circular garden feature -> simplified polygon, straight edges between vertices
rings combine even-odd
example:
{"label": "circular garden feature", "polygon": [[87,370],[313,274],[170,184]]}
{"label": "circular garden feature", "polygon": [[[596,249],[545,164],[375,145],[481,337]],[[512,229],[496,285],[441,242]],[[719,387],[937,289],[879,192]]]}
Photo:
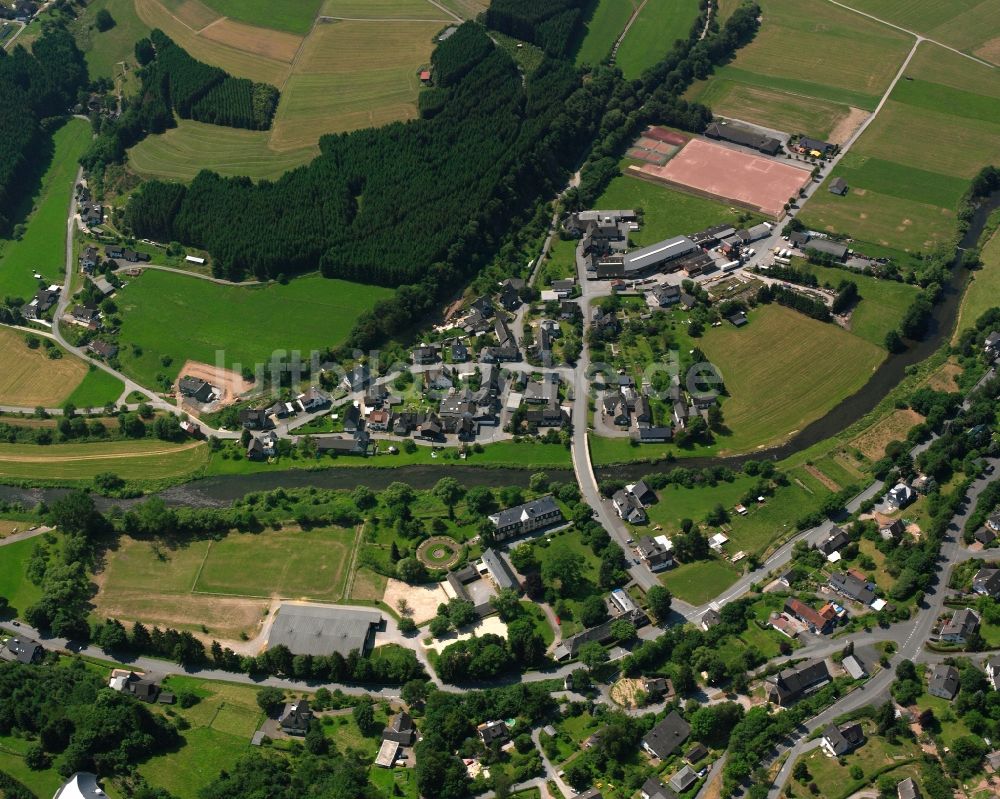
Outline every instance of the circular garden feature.
{"label": "circular garden feature", "polygon": [[446,536],[434,536],[421,543],[417,550],[417,558],[426,566],[432,569],[447,570],[457,564],[461,556],[461,545],[451,538]]}

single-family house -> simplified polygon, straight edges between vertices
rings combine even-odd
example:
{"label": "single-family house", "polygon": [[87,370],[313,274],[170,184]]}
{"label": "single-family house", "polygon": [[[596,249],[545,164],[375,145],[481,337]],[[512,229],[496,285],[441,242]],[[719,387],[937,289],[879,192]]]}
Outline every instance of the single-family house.
{"label": "single-family house", "polygon": [[367,365],[361,364],[356,366],[348,372],[342,380],[341,384],[346,390],[354,392],[365,390],[371,381],[371,375],[370,370]]}
{"label": "single-family house", "polygon": [[678,792],[682,792],[686,790],[698,780],[698,775],[687,765],[685,765],[669,779],[669,784],[671,788]]}
{"label": "single-family house", "polygon": [[484,745],[489,747],[495,743],[503,744],[510,740],[510,732],[506,723],[501,720],[492,720],[478,725],[476,729]]}
{"label": "single-family house", "polygon": [[240,408],[238,417],[240,425],[243,429],[254,430],[260,430],[268,426],[269,422],[266,410],[261,408]]}
{"label": "single-family house", "polygon": [[294,702],[287,703],[278,720],[278,724],[282,731],[290,735],[305,735],[308,731],[309,725],[314,716],[307,699],[300,699]]}
{"label": "single-family house", "polygon": [[822,748],[832,757],[839,757],[848,754],[858,748],[865,740],[864,732],[860,723],[853,723],[841,727],[831,724],[824,729],[821,741]]}
{"label": "single-family house", "polygon": [[849,572],[842,572],[831,575],[828,581],[829,586],[836,592],[865,606],[871,605],[876,599],[875,586],[871,583]]}
{"label": "single-family house", "polygon": [[721,623],[721,616],[718,610],[714,608],[710,608],[704,612],[700,620],[700,627],[705,631]]}
{"label": "single-family house", "polygon": [[963,644],[967,642],[969,638],[978,634],[981,626],[981,621],[978,615],[971,608],[963,608],[955,611],[951,619],[942,626],[940,633],[940,639],[947,642]]}
{"label": "single-family house", "polygon": [[44,655],[44,649],[38,642],[28,638],[20,637],[10,637],[0,649],[0,660],[25,664],[31,664],[39,662]]}
{"label": "single-family house", "polygon": [[642,740],[642,748],[652,756],[664,760],[674,753],[687,739],[690,733],[690,726],[677,710],[672,710],[664,719],[654,726]]}
{"label": "single-family house", "polygon": [[615,493],[612,499],[612,503],[616,511],[620,518],[632,524],[644,524],[647,520],[647,515],[641,503],[629,492],[623,488]]}
{"label": "single-family house", "polygon": [[917,785],[912,777],[908,777],[897,784],[897,795],[898,799],[922,799],[922,795]]}
{"label": "single-family house", "polygon": [[649,777],[642,786],[640,790],[641,799],[677,799],[677,796],[672,789],[666,787],[655,777]]}
{"label": "single-family house", "polygon": [[951,701],[959,691],[959,673],[954,667],[946,664],[936,664],[928,671],[928,693],[935,696]]}
{"label": "single-family house", "polygon": [[893,541],[898,540],[905,530],[905,526],[900,519],[890,521],[886,524],[882,525],[879,529],[880,536],[887,541]]}
{"label": "single-family house", "polygon": [[985,662],[985,671],[987,678],[994,690],[1000,690],[1000,654],[989,657]]}
{"label": "single-family house", "polygon": [[423,345],[415,348],[412,352],[412,360],[415,365],[426,365],[435,363],[438,359],[438,349],[433,346]]}
{"label": "single-family house", "polygon": [[803,696],[829,683],[831,678],[825,662],[819,659],[806,661],[796,666],[785,669],[778,673],[767,678],[765,682],[765,690],[768,701],[783,706],[790,705]]}
{"label": "single-family house", "polygon": [[409,714],[404,711],[400,711],[393,716],[389,721],[388,725],[383,731],[382,736],[383,740],[388,740],[393,741],[404,746],[408,746],[412,745],[416,737],[416,731],[411,718]]}
{"label": "single-family house", "polygon": [[816,545],[816,548],[825,555],[829,556],[833,553],[838,551],[850,542],[850,538],[847,532],[838,526],[835,526],[827,536]]}
{"label": "single-family house", "polygon": [[81,270],[87,273],[93,272],[100,260],[99,251],[94,246],[87,246],[81,253],[79,260]]}
{"label": "single-family house", "polygon": [[909,505],[917,497],[912,488],[904,483],[899,483],[888,492],[885,499],[887,505],[892,508],[901,509]]}
{"label": "single-family house", "polygon": [[106,360],[110,360],[116,357],[119,350],[118,346],[109,342],[98,340],[94,340],[89,343],[87,349],[94,354]]}
{"label": "single-family house", "polygon": [[[636,549],[638,555],[653,572],[660,571],[671,567],[674,561],[671,547],[663,543],[662,537],[654,538],[650,536],[644,536],[637,542]],[[643,510],[643,517],[645,520],[645,514]]]}
{"label": "single-family house", "polygon": [[972,584],[973,590],[976,593],[991,597],[995,599],[1000,598],[1000,569],[992,568],[982,568],[974,575]]}
{"label": "single-family house", "polygon": [[825,616],[797,598],[791,597],[785,602],[785,611],[806,624],[813,633],[823,634],[829,632],[832,626],[833,618]]}
{"label": "single-family house", "polygon": [[199,378],[188,376],[182,376],[178,383],[178,388],[182,396],[192,399],[198,402],[205,403],[210,402],[214,397],[214,391],[212,386],[206,381]]}
{"label": "single-family house", "polygon": [[331,402],[331,398],[329,394],[316,386],[312,386],[305,392],[297,396],[297,399],[304,413],[312,413],[323,409],[329,406]]}
{"label": "single-family house", "polygon": [[87,772],[76,772],[63,784],[55,794],[54,799],[107,799],[107,795],[100,786],[95,774]]}

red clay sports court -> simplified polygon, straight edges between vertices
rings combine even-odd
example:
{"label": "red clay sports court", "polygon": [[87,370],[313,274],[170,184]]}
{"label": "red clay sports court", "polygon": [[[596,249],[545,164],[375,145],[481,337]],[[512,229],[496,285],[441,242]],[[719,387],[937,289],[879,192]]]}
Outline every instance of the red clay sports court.
{"label": "red clay sports court", "polygon": [[773,159],[751,154],[699,139],[692,139],[663,166],[647,163],[632,170],[705,196],[714,197],[759,210],[778,219],[784,214],[784,204],[811,180],[811,172]]}

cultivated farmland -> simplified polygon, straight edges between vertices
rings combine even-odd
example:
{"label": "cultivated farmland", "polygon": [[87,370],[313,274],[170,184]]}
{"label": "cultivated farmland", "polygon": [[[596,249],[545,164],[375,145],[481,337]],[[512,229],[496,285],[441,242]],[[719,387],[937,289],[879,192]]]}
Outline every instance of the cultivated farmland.
{"label": "cultivated farmland", "polygon": [[[734,434],[719,441],[727,452],[743,452],[782,441],[861,388],[885,356],[883,349],[830,323],[822,323],[775,304],[752,310],[749,326],[738,329],[727,326],[711,330],[697,344],[722,373],[730,397],[722,402],[724,421]],[[781,401],[772,402],[776,389],[781,395]]]}
{"label": "cultivated farmland", "polygon": [[20,240],[0,238],[0,296],[11,296],[29,300],[39,288],[39,281],[32,276],[36,272],[42,275],[44,284],[62,283],[65,260],[66,217],[78,168],[77,161],[89,144],[91,133],[89,124],[85,120],[71,119],[54,134],[54,152],[48,168],[41,177],[39,189],[34,196],[34,210],[26,220],[27,230]]}
{"label": "cultivated farmland", "polygon": [[[764,22],[754,41],[739,51],[732,63],[721,68],[707,81],[696,83],[687,94],[688,98],[707,101],[716,113],[743,118],[779,129],[819,136],[825,131],[798,127],[805,122],[820,123],[828,134],[834,130],[838,121],[847,118],[849,107],[873,109],[913,43],[910,37],[862,16],[819,0],[761,0]],[[765,90],[754,109],[744,90],[711,88],[719,80]],[[821,101],[821,107],[804,115],[802,110],[815,100]],[[829,115],[835,108],[839,108],[839,118],[831,127]]]}
{"label": "cultivated farmland", "polygon": [[[310,276],[297,279],[287,285],[273,284],[257,287],[225,286],[183,275],[149,270],[118,293],[118,302],[123,318],[120,339],[122,346],[121,359],[124,370],[145,385],[156,385],[161,372],[172,380],[187,359],[216,365],[216,352],[222,351],[226,367],[270,362],[273,353],[287,355],[297,349],[306,357],[311,350],[321,350],[341,343],[360,313],[391,294],[391,290]],[[275,309],[282,307],[295,307],[294,318]],[[164,366],[164,356],[171,360]]]}
{"label": "cultivated farmland", "polygon": [[426,0],[407,0],[403,2],[342,0],[302,0],[276,20],[273,5],[256,2],[247,4],[221,0],[135,0],[140,17],[149,27],[159,27],[197,59],[224,68],[233,75],[276,85],[282,93],[271,131],[222,130],[182,120],[178,127],[160,135],[150,136],[130,151],[130,166],[142,176],[189,180],[203,167],[225,174],[271,179],[316,157],[320,135],[415,118],[420,84],[416,71],[428,63],[436,34],[454,18]]}
{"label": "cultivated farmland", "polygon": [[1000,161],[1000,115],[996,110],[1000,90],[995,71],[937,46],[923,43],[906,71],[909,80],[900,80],[882,111],[830,177],[844,176],[851,188],[845,198],[833,195],[821,188],[803,209],[803,222],[820,230],[846,232],[860,240],[917,252],[951,240],[955,231],[955,210],[970,180],[983,165]]}
{"label": "cultivated farmland", "polygon": [[0,477],[14,477],[22,479],[59,481],[70,483],[88,483],[95,475],[105,472],[113,472],[139,476],[144,479],[151,480],[189,476],[205,465],[208,446],[195,442],[178,445],[156,440],[138,440],[134,441],[119,441],[91,444],[61,444],[42,447],[32,444],[0,444]]}
{"label": "cultivated farmland", "polygon": [[87,365],[75,357],[67,355],[58,359],[49,359],[44,348],[29,349],[24,340],[24,334],[7,328],[0,328],[0,404],[18,407],[32,408],[37,406],[54,407],[61,405],[84,379],[87,374]]}
{"label": "cultivated farmland", "polygon": [[617,53],[616,64],[627,78],[637,78],[647,69],[659,61],[671,50],[676,39],[686,39],[691,27],[698,15],[698,5],[696,0],[648,0],[626,35]]}

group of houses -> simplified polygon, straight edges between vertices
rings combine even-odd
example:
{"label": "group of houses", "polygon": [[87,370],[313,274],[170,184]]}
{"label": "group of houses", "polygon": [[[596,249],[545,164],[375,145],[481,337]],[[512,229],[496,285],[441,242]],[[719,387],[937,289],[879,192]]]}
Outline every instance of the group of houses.
{"label": "group of houses", "polygon": [[60,285],[54,284],[39,290],[30,301],[21,308],[22,316],[26,319],[38,321],[44,319],[48,311],[57,304],[62,290]]}

